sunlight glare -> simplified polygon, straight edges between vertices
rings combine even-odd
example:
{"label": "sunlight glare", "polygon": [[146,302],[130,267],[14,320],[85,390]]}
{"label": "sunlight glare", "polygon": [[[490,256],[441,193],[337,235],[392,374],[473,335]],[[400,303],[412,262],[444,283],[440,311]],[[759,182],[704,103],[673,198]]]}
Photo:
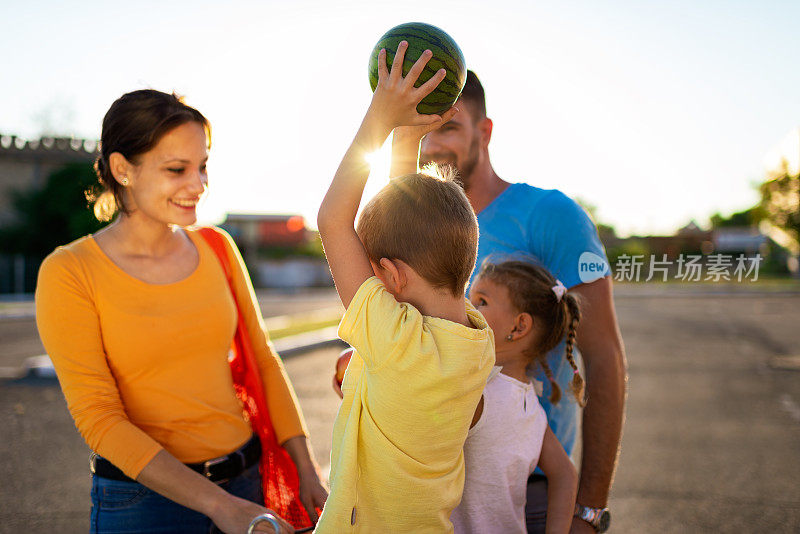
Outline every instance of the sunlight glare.
{"label": "sunlight glare", "polygon": [[370,175],[372,179],[378,179],[382,177],[388,178],[390,170],[391,160],[391,143],[385,143],[381,149],[366,154],[365,157],[370,166]]}
{"label": "sunlight glare", "polygon": [[379,150],[370,153],[365,156],[370,165],[370,171],[369,178],[364,191],[362,205],[370,199],[388,183],[390,175],[391,159],[391,135],[389,138]]}

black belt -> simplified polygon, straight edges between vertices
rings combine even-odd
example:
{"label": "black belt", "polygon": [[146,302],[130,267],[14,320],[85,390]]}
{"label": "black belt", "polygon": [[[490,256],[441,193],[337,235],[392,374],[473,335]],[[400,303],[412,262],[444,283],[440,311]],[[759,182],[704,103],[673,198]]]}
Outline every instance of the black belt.
{"label": "black belt", "polygon": [[[234,478],[253,465],[260,459],[262,450],[259,438],[254,434],[252,438],[237,450],[227,455],[198,463],[184,464],[189,468],[205,476],[213,482],[222,482]],[[94,475],[114,480],[136,482],[126,475],[109,461],[93,452],[90,457],[90,470]]]}

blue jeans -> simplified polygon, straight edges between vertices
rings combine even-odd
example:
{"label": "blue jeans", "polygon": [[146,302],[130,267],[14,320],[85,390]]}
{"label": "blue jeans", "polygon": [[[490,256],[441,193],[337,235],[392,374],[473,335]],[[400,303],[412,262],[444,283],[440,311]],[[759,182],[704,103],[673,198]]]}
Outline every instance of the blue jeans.
{"label": "blue jeans", "polygon": [[[207,516],[178,504],[136,482],[117,481],[93,475],[91,495],[91,532],[112,534],[145,533],[204,534],[220,532]],[[233,495],[264,505],[263,494],[258,462],[235,478],[218,485]]]}

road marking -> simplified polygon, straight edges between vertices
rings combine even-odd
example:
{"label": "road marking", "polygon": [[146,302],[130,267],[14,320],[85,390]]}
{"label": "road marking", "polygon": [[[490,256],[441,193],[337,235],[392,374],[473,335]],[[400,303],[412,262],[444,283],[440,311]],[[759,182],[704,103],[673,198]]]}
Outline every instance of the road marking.
{"label": "road marking", "polygon": [[800,406],[792,398],[789,394],[783,394],[780,398],[780,402],[781,406],[796,422],[800,423]]}
{"label": "road marking", "polygon": [[308,323],[342,318],[343,310],[341,306],[334,306],[287,315],[268,317],[264,319],[264,326],[269,331],[287,328],[298,323]]}
{"label": "road marking", "polygon": [[16,380],[24,377],[28,370],[23,367],[0,367],[0,379],[7,379]]}
{"label": "road marking", "polygon": [[768,365],[774,369],[781,370],[800,371],[800,355],[786,355],[782,356],[775,356],[770,359]]}
{"label": "road marking", "polygon": [[0,379],[10,379],[15,380],[30,376],[38,378],[56,378],[56,373],[49,356],[45,355],[32,356],[25,359],[22,366],[18,367],[0,367]]}

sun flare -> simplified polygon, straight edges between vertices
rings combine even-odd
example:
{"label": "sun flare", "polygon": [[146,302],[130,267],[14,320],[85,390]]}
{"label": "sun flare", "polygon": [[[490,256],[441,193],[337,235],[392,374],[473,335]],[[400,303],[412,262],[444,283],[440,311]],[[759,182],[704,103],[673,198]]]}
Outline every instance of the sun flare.
{"label": "sun flare", "polygon": [[374,179],[387,179],[389,175],[391,163],[391,142],[386,142],[379,150],[365,154],[365,158],[370,167],[370,176]]}

